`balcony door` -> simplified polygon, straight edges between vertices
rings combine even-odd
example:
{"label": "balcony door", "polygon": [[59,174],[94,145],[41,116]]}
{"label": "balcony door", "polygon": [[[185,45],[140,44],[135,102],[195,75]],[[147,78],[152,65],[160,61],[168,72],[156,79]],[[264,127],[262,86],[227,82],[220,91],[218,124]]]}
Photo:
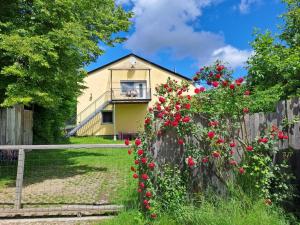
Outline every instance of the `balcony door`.
{"label": "balcony door", "polygon": [[148,98],[147,97],[147,94],[146,81],[121,81],[121,86],[122,94],[129,98],[144,99]]}

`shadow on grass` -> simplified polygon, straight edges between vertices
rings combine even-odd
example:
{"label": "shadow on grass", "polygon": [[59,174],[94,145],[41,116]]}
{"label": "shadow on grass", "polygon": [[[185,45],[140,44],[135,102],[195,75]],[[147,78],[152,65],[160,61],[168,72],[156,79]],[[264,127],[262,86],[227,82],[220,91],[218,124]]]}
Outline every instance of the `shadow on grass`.
{"label": "shadow on grass", "polygon": [[[79,150],[52,150],[48,151],[42,150],[34,150],[26,153],[25,159],[24,182],[23,186],[25,187],[32,184],[41,182],[45,180],[54,179],[63,179],[92,172],[108,172],[108,168],[101,165],[100,161],[106,161],[102,158],[111,156],[103,150],[99,150],[102,152],[96,152],[92,150]],[[17,171],[17,161],[0,161],[0,184],[0,188],[2,188],[1,186],[11,187],[15,187],[15,183]]]}

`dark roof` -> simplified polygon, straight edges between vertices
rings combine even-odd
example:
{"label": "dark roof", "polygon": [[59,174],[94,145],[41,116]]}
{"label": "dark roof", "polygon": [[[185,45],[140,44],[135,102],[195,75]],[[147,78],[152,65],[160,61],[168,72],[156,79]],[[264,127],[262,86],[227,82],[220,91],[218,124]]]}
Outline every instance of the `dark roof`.
{"label": "dark roof", "polygon": [[92,73],[98,70],[100,70],[115,63],[124,59],[128,57],[133,56],[150,64],[163,70],[178,76],[191,81],[192,79],[180,74],[168,69],[157,64],[150,61],[135,54],[131,53],[129,54],[124,56],[111,62],[106,64],[102,66],[92,70],[88,72],[88,74]]}

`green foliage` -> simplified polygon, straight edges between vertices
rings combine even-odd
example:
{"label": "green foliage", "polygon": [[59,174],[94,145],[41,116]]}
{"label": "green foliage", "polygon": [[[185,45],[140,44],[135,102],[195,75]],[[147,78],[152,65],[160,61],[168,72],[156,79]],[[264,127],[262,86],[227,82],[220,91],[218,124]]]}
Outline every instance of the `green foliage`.
{"label": "green foliage", "polygon": [[[11,106],[19,103],[27,105],[35,105],[39,108],[35,116],[35,129],[36,139],[40,142],[52,142],[58,137],[59,129],[63,123],[70,115],[72,111],[70,107],[76,106],[76,98],[83,88],[83,79],[86,74],[81,68],[93,61],[103,53],[103,49],[99,47],[99,43],[112,46],[124,39],[115,33],[128,30],[130,24],[129,20],[131,13],[126,12],[120,7],[116,6],[114,0],[105,0],[101,1],[93,0],[62,0],[56,1],[32,0],[14,0],[0,2],[0,102],[1,106]],[[47,130],[46,134],[40,137],[43,129]]]}
{"label": "green foliage", "polygon": [[131,211],[122,213],[114,219],[99,223],[99,225],[115,225],[119,224],[130,225],[134,224],[141,225],[151,224],[156,225],[286,225],[290,224],[285,214],[279,209],[274,206],[270,207],[265,205],[263,200],[253,200],[245,197],[233,198],[213,198],[205,200],[202,203],[199,207],[185,206],[181,217],[177,217],[174,214],[166,213],[160,216],[157,220],[153,221],[145,220],[138,211]]}
{"label": "green foliage", "polygon": [[281,16],[284,20],[284,24],[281,28],[282,32],[280,35],[274,36],[268,31],[264,33],[255,32],[255,39],[251,44],[254,50],[254,54],[248,59],[248,82],[251,87],[256,87],[257,91],[256,96],[259,98],[253,99],[262,102],[267,99],[267,103],[266,107],[259,108],[258,110],[262,109],[268,111],[272,103],[271,99],[266,97],[268,93],[272,92],[274,97],[273,102],[275,103],[280,99],[285,99],[291,96],[300,96],[300,28],[300,4],[299,0],[284,0],[287,6],[287,12]]}
{"label": "green foliage", "polygon": [[255,113],[256,112],[273,112],[276,110],[276,106],[279,101],[284,94],[283,87],[279,84],[275,84],[275,85],[268,88],[264,88],[260,86],[253,90],[253,94],[250,96],[251,102],[251,111]]}
{"label": "green foliage", "polygon": [[182,212],[182,207],[185,203],[187,199],[186,187],[181,177],[180,170],[177,168],[172,168],[169,166],[165,166],[158,177],[157,176],[158,191],[157,195],[157,199],[159,199],[159,203],[160,209],[162,213],[171,213],[179,217],[181,216]]}
{"label": "green foliage", "polygon": [[259,143],[258,139],[250,145],[254,146],[255,152],[246,152],[247,156],[244,162],[244,168],[246,169],[247,173],[243,176],[238,177],[238,183],[242,186],[243,190],[252,196],[255,196],[259,198],[263,197],[269,201],[268,199],[276,203],[284,201],[289,200],[294,196],[294,189],[291,182],[293,178],[288,161],[290,157],[290,153],[288,151],[284,152],[280,152],[282,160],[281,158],[279,162],[279,155],[278,142],[277,138],[273,139],[269,133],[269,139],[268,143]]}

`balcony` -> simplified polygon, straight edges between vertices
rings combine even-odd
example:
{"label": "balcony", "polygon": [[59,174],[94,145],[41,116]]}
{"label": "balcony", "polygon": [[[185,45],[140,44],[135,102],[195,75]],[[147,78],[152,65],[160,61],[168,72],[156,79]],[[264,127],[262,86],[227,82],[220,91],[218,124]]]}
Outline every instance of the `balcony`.
{"label": "balcony", "polygon": [[111,91],[111,101],[114,103],[147,103],[151,101],[151,89],[149,88],[131,88],[127,89],[117,88],[113,88]]}

